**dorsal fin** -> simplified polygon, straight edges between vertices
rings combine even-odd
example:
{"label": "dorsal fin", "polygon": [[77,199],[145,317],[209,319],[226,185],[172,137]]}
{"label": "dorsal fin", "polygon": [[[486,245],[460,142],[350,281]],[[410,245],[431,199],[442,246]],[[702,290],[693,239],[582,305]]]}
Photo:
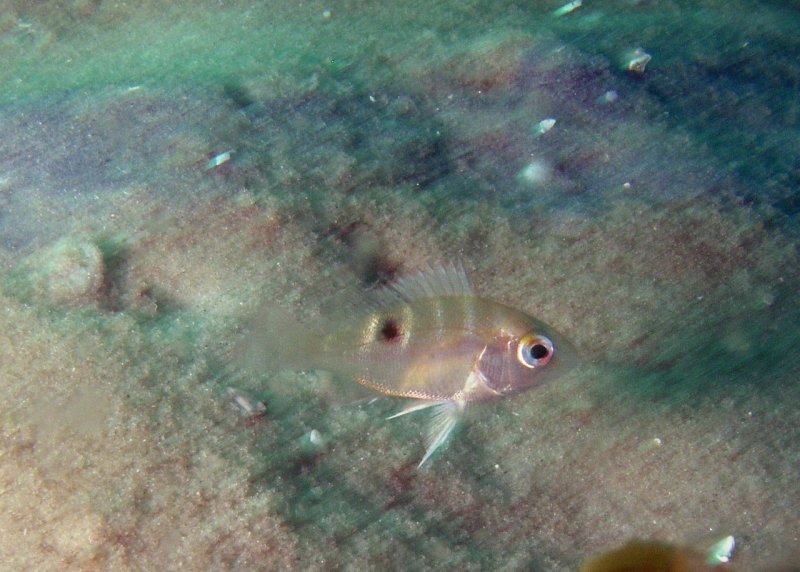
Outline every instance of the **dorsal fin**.
{"label": "dorsal fin", "polygon": [[392,302],[402,301],[408,302],[422,298],[429,298],[443,296],[470,296],[475,295],[462,265],[440,265],[435,267],[430,267],[410,275],[402,277],[382,290],[380,295],[385,301]]}

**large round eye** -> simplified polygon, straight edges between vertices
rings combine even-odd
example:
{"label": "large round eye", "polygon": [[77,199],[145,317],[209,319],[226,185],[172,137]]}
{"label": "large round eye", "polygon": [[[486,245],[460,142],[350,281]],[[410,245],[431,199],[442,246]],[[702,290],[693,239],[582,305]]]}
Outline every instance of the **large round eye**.
{"label": "large round eye", "polygon": [[517,357],[520,363],[526,367],[531,368],[541,367],[547,364],[552,358],[554,354],[554,347],[552,341],[546,337],[540,335],[528,334],[520,340],[517,350]]}

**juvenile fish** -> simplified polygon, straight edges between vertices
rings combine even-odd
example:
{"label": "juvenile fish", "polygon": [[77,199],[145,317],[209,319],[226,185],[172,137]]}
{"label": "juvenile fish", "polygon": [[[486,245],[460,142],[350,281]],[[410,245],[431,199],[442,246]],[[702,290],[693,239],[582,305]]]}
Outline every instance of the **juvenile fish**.
{"label": "juvenile fish", "polygon": [[[295,367],[326,369],[341,377],[354,381],[378,394],[408,399],[407,405],[389,419],[430,408],[432,414],[426,437],[426,451],[418,466],[425,464],[450,435],[470,403],[507,397],[544,383],[564,373],[574,361],[570,346],[546,325],[525,313],[505,305],[478,297],[474,292],[463,269],[455,267],[440,267],[405,277],[380,292],[377,308],[329,333],[301,331],[288,323],[272,327],[271,338],[262,345],[262,352],[283,356]],[[304,339],[305,354],[309,353],[307,340],[314,340],[311,353],[298,361],[296,354],[289,360],[288,351]]]}

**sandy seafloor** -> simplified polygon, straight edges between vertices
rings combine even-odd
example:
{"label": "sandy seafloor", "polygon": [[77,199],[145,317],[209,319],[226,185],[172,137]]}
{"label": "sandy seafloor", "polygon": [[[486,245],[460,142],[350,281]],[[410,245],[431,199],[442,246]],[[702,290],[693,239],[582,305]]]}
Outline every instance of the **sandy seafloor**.
{"label": "sandy seafloor", "polygon": [[[737,570],[797,570],[800,562],[800,441],[798,216],[800,212],[800,11],[792,2],[587,0],[576,11],[556,18],[559,2],[528,1],[116,2],[77,0],[0,3],[0,568],[4,570],[576,570],[584,557],[637,538],[692,544],[710,533],[735,535]],[[561,331],[580,351],[581,365],[552,383],[501,403],[476,409],[448,448],[425,471],[417,471],[426,414],[385,421],[400,402],[348,403],[323,371],[245,371],[229,357],[259,308],[277,306],[327,328],[342,291],[363,291],[421,267],[461,260],[479,293],[526,310]],[[231,405],[229,387],[266,404],[264,416],[247,416]],[[625,70],[637,47],[653,57],[641,73]],[[297,350],[314,353],[317,330]]]}

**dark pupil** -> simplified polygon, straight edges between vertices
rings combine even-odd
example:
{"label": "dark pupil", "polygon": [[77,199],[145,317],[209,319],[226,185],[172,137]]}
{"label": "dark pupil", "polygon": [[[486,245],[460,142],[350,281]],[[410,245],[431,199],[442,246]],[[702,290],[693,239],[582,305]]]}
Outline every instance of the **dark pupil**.
{"label": "dark pupil", "polygon": [[393,340],[399,337],[401,333],[399,325],[395,320],[391,319],[387,319],[384,323],[382,327],[380,332],[384,340],[389,341]]}
{"label": "dark pupil", "polygon": [[549,351],[544,345],[540,344],[536,344],[531,347],[530,353],[533,358],[538,360],[543,358],[548,355]]}

